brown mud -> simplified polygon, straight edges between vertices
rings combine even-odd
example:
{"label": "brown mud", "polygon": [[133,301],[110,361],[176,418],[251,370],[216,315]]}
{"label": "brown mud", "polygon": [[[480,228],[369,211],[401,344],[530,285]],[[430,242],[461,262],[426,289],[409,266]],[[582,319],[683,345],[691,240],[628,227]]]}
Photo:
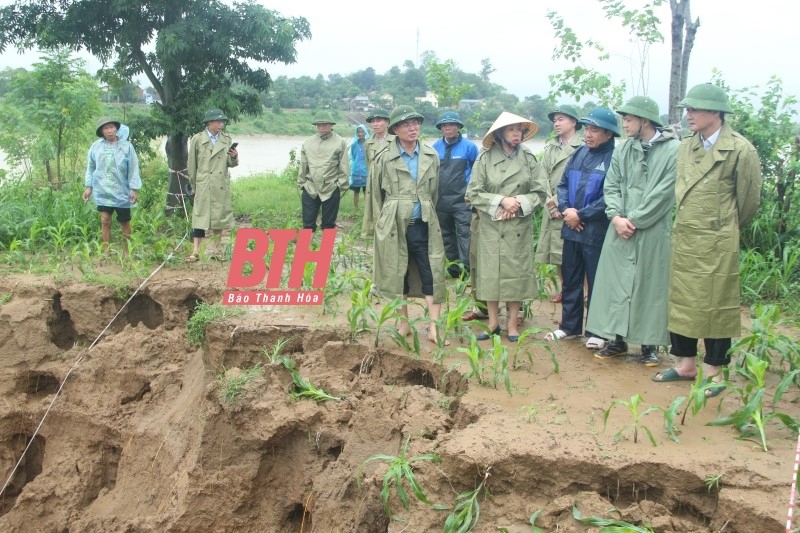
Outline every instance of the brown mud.
{"label": "brown mud", "polygon": [[[642,431],[636,444],[629,429],[616,441],[613,435],[631,420],[622,407],[614,408],[604,431],[602,414],[614,398],[627,399],[639,392],[647,405],[668,406],[675,396],[689,394],[689,383],[653,384],[649,378],[655,371],[624,360],[599,361],[576,340],[553,347],[561,368],[556,374],[548,353],[533,341],[518,354],[522,365],[511,374],[514,395],[467,381],[459,371],[446,371],[461,359],[456,341],[442,366],[431,362],[432,345],[426,343],[420,360],[403,353],[387,341],[375,350],[365,336],[357,343],[347,342],[346,300],[334,318],[313,307],[248,308],[245,315],[208,325],[206,343],[198,349],[186,341],[186,323],[197,302],[220,301],[227,266],[202,263],[186,269],[163,271],[136,296],[93,348],[87,349],[123,304],[110,288],[78,282],[66,283],[43,277],[12,275],[0,279],[0,293],[13,295],[0,309],[0,472],[4,483],[70,369],[75,367],[0,502],[0,531],[106,532],[125,531],[414,532],[441,531],[448,512],[414,502],[404,511],[394,492],[390,502],[401,520],[387,518],[379,496],[386,466],[374,461],[359,473],[359,466],[374,453],[397,454],[405,437],[411,437],[409,454],[437,452],[442,463],[415,462],[416,475],[432,502],[451,505],[458,494],[475,488],[488,469],[488,496],[483,496],[477,531],[530,531],[529,516],[538,509],[544,509],[536,524],[545,531],[595,531],[572,519],[573,503],[584,514],[650,523],[656,532],[763,532],[784,530],[796,436],[770,423],[768,453],[753,441],[738,440],[731,427],[709,427],[723,396],[712,401],[697,417],[688,416],[678,444],[665,437],[661,415],[653,412],[643,419],[659,443],[653,448]],[[301,375],[343,400],[318,403],[290,399],[291,375],[280,365],[266,362],[261,352],[288,338],[284,353],[294,358]],[[248,383],[235,403],[221,402],[217,375],[235,375],[261,362],[265,373]],[[528,324],[551,329],[561,312],[557,305],[535,302]],[[721,474],[720,490],[709,490],[704,479]],[[721,411],[730,412],[737,403],[731,396],[722,402]],[[796,404],[787,403],[782,410],[798,414]],[[662,370],[671,361],[662,353]]]}

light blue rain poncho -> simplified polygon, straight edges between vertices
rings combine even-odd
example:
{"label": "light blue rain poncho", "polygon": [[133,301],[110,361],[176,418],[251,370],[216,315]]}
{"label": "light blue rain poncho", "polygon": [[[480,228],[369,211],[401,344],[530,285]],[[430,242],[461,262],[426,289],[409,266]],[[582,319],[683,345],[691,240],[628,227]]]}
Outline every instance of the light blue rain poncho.
{"label": "light blue rain poncho", "polygon": [[117,133],[118,141],[114,143],[108,143],[103,137],[94,142],[89,150],[87,158],[87,167],[84,183],[84,187],[92,187],[93,202],[98,206],[127,208],[131,208],[130,195],[131,190],[140,190],[142,185],[139,170],[138,159],[132,144],[128,141],[129,129],[126,125],[121,125]]}
{"label": "light blue rain poncho", "polygon": [[363,130],[365,135],[364,141],[369,138],[369,134],[365,125],[359,124],[356,128],[353,140],[350,145],[349,151],[350,169],[349,183],[351,188],[358,187],[366,187],[367,183],[367,173],[366,152],[366,142],[360,143],[358,137],[358,129]]}

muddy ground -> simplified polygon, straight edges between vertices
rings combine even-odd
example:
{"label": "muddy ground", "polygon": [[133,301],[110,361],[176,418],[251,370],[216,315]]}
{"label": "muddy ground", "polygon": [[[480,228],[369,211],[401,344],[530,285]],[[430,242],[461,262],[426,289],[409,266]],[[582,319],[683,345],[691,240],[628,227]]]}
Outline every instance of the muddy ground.
{"label": "muddy ground", "polygon": [[[415,502],[405,511],[394,493],[390,502],[399,517],[389,519],[378,496],[386,466],[374,461],[359,472],[360,465],[374,453],[397,454],[405,438],[410,437],[410,454],[437,452],[442,463],[415,462],[416,475],[432,502],[451,505],[458,494],[475,488],[488,470],[488,496],[482,495],[478,531],[531,531],[528,521],[534,510],[544,509],[536,524],[546,531],[594,531],[571,518],[574,503],[583,514],[650,523],[656,532],[759,532],[784,531],[796,437],[778,425],[768,425],[769,452],[752,441],[737,440],[734,429],[704,425],[715,417],[720,397],[681,427],[680,444],[666,438],[660,413],[644,418],[659,443],[654,448],[641,433],[637,444],[627,430],[619,441],[613,435],[630,420],[620,407],[613,410],[604,431],[602,414],[614,398],[627,399],[639,392],[647,405],[668,406],[675,396],[689,393],[689,383],[653,384],[649,378],[655,371],[626,360],[598,361],[577,340],[554,347],[561,369],[556,374],[549,354],[531,342],[532,358],[512,373],[513,395],[468,381],[457,371],[445,372],[462,358],[456,341],[443,366],[431,362],[432,345],[424,345],[421,360],[403,353],[387,340],[376,350],[367,338],[348,343],[344,314],[350,304],[344,300],[337,316],[323,315],[318,307],[247,308],[245,315],[208,326],[206,343],[198,349],[186,341],[186,322],[198,301],[219,302],[227,272],[225,263],[203,263],[161,272],[122,311],[95,346],[88,348],[124,303],[107,287],[44,277],[5,275],[0,281],[0,294],[12,295],[0,308],[0,470],[5,482],[67,374],[72,372],[0,501],[0,531],[98,531],[440,532],[448,512]],[[302,375],[343,400],[320,403],[293,400],[288,395],[291,377],[281,365],[265,363],[261,351],[284,339]],[[262,361],[265,373],[251,381],[232,404],[219,400],[218,374],[234,376]],[[559,320],[559,306],[538,301],[527,324],[550,328]],[[722,474],[719,491],[708,489],[705,478]],[[737,402],[730,396],[720,406],[725,413]],[[798,413],[795,403],[787,403],[783,411]],[[662,369],[670,358],[662,354]]]}

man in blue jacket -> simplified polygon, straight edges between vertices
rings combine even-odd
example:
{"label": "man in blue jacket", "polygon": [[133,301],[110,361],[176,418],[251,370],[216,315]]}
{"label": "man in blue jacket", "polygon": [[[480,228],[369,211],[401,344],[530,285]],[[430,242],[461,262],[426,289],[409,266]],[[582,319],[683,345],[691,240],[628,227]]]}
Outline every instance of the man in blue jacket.
{"label": "man in blue jacket", "polygon": [[470,240],[471,208],[465,203],[465,194],[470,178],[473,165],[477,158],[478,151],[475,143],[463,138],[459,130],[464,126],[456,112],[447,110],[440,117],[435,126],[442,132],[442,137],[433,143],[433,147],[438,153],[440,161],[439,184],[439,194],[436,209],[440,225],[447,261],[459,260],[463,266],[452,265],[448,270],[449,274],[456,279],[463,272],[468,275],[470,268],[469,256]]}
{"label": "man in blue jacket", "polygon": [[[561,233],[564,242],[562,259],[563,285],[562,318],[559,329],[546,335],[545,340],[556,340],[576,338],[583,333],[584,304],[583,292],[584,278],[588,281],[588,299],[590,307],[593,286],[602,247],[609,223],[605,212],[606,206],[603,194],[605,176],[610,166],[615,143],[614,138],[620,135],[616,116],[609,108],[597,108],[579,121],[584,127],[585,145],[576,150],[569,161],[557,189],[558,209],[564,221]],[[585,346],[591,349],[603,349],[606,342],[586,331],[585,335],[589,338]]]}

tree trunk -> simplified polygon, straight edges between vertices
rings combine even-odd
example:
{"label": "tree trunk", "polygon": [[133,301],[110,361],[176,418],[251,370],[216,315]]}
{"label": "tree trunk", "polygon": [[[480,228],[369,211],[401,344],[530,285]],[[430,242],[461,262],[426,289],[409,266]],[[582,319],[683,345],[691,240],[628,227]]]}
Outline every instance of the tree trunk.
{"label": "tree trunk", "polygon": [[670,0],[670,7],[672,15],[671,32],[671,62],[670,71],[668,120],[671,125],[679,123],[682,111],[676,106],[686,95],[689,61],[695,38],[700,22],[699,18],[691,22],[690,0]]}
{"label": "tree trunk", "polygon": [[166,144],[165,149],[169,170],[169,179],[166,203],[166,210],[167,214],[178,214],[185,216],[184,208],[192,201],[188,195],[190,189],[188,175],[186,172],[188,156],[187,136],[183,134],[177,133],[169,135]]}

